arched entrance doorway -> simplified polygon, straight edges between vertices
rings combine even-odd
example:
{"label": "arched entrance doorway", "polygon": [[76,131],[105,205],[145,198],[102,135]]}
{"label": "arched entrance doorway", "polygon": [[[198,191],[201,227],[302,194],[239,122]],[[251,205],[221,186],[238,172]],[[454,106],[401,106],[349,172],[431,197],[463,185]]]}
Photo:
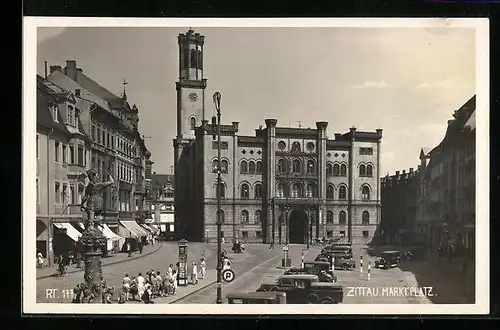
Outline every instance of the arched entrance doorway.
{"label": "arched entrance doorway", "polygon": [[308,220],[307,215],[304,210],[293,210],[290,214],[289,227],[290,225],[289,232],[289,243],[302,244],[306,243],[306,238],[307,232],[306,232]]}

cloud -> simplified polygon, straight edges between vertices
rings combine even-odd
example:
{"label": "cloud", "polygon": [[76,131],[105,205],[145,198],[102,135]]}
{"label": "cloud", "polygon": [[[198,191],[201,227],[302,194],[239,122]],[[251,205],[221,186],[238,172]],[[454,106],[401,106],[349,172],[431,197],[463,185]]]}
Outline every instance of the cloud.
{"label": "cloud", "polygon": [[423,82],[418,85],[417,85],[416,89],[418,90],[431,89],[446,89],[461,88],[467,86],[468,84],[461,82],[459,82],[453,81],[448,78],[442,81],[433,83],[427,82]]}
{"label": "cloud", "polygon": [[379,82],[368,80],[363,83],[363,84],[352,86],[352,88],[360,89],[371,88],[381,89],[389,87],[390,86],[386,83],[385,79],[384,79]]}

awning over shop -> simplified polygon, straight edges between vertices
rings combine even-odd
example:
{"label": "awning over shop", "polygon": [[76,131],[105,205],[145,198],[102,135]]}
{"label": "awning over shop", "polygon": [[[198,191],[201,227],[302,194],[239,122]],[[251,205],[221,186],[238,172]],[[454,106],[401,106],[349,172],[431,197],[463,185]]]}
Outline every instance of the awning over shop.
{"label": "awning over shop", "polygon": [[78,230],[69,223],[53,223],[57,228],[66,230],[66,235],[72,239],[73,241],[78,242],[79,237],[82,235]]}
{"label": "awning over shop", "polygon": [[138,237],[147,236],[150,234],[138,224],[134,221],[120,221],[120,223],[136,236]]}
{"label": "awning over shop", "polygon": [[141,224],[140,226],[144,228],[148,231],[152,233],[155,233],[158,229],[155,228],[147,225],[148,224]]}
{"label": "awning over shop", "polygon": [[122,239],[122,238],[114,233],[107,225],[108,224],[102,224],[99,226],[101,230],[105,237],[111,240],[118,240]]}
{"label": "awning over shop", "polygon": [[120,224],[119,223],[118,230],[119,236],[120,236],[124,238],[137,238],[137,235],[135,234],[126,227],[124,225]]}

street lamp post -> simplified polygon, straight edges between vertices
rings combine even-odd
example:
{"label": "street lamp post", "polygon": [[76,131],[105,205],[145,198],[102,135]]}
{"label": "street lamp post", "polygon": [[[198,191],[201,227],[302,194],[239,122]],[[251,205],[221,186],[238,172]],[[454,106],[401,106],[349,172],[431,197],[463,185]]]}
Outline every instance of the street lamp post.
{"label": "street lamp post", "polygon": [[217,113],[217,117],[213,116],[212,119],[212,130],[216,125],[217,129],[217,133],[214,132],[213,139],[215,140],[217,134],[217,187],[216,191],[217,203],[217,209],[216,213],[217,217],[217,268],[216,266],[217,274],[217,297],[216,304],[222,304],[222,261],[221,252],[222,254],[221,229],[222,224],[221,221],[221,214],[220,210],[221,198],[220,194],[221,184],[221,171],[220,167],[221,161],[221,134],[220,130],[221,114],[220,104],[221,100],[221,95],[219,92],[215,92],[213,96],[213,100]]}

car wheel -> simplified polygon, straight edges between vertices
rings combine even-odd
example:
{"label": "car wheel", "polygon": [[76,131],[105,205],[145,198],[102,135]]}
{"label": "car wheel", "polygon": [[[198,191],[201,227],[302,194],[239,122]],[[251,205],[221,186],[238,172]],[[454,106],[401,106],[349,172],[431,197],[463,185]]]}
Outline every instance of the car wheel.
{"label": "car wheel", "polygon": [[307,303],[310,304],[318,304],[319,302],[319,297],[315,294],[309,294],[306,298]]}
{"label": "car wheel", "polygon": [[389,269],[389,265],[384,265],[383,269]]}
{"label": "car wheel", "polygon": [[334,302],[332,298],[328,297],[325,298],[324,297],[321,301],[321,304],[333,304]]}
{"label": "car wheel", "polygon": [[343,270],[349,270],[349,265],[347,264],[343,264],[342,267]]}

